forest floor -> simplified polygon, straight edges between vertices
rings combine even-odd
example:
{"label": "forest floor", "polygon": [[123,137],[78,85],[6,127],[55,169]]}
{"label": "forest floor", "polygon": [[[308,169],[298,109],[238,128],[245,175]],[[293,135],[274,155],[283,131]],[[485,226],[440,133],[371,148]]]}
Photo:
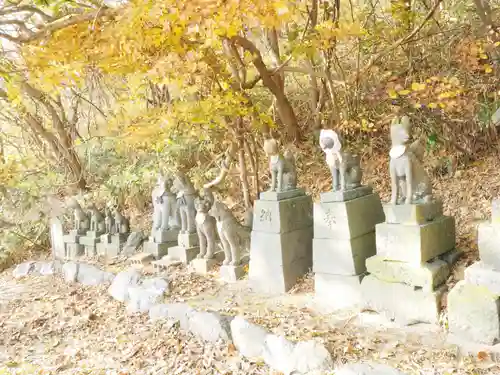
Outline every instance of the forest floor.
{"label": "forest floor", "polygon": [[[13,280],[11,267],[0,274],[0,374],[56,374],[165,374],[273,374],[263,363],[252,363],[240,357],[233,346],[208,345],[175,327],[150,322],[146,315],[128,315],[123,305],[110,297],[105,287],[85,287],[75,284],[68,284],[58,277],[30,277],[20,280]],[[482,352],[463,357],[455,346],[446,343],[446,334],[444,328],[428,325],[420,325],[402,328],[384,321],[375,313],[354,311],[327,312],[314,300],[312,292],[312,277],[308,274],[290,293],[278,297],[260,295],[250,292],[243,281],[230,286],[220,284],[214,275],[197,276],[180,267],[170,272],[171,292],[166,298],[169,302],[186,302],[201,309],[215,310],[232,315],[244,315],[247,319],[294,340],[315,338],[322,341],[330,349],[336,363],[370,360],[389,364],[411,374],[462,374],[472,375],[500,373],[500,368],[490,356]],[[463,269],[477,259],[476,224],[489,218],[491,211],[491,199],[497,196],[500,190],[499,170],[497,156],[491,156],[446,176],[433,176],[434,190],[443,200],[445,213],[456,218],[457,228],[457,247],[465,252],[448,281],[450,287],[463,277]],[[374,160],[365,167],[365,176],[386,201],[389,193],[386,160]],[[307,186],[313,186],[313,195],[328,188],[326,183],[317,183],[304,182]],[[106,265],[107,270],[116,272],[123,268],[124,264]],[[307,178],[313,180],[318,177],[312,172]]]}

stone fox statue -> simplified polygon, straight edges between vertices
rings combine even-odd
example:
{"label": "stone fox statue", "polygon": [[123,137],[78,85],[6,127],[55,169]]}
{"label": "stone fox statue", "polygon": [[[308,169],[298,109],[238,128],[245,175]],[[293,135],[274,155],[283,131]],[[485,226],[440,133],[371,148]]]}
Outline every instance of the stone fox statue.
{"label": "stone fox statue", "polygon": [[77,201],[76,199],[71,199],[69,202],[68,206],[74,210],[74,229],[80,232],[84,230],[88,230],[90,228],[90,224],[88,216]]}
{"label": "stone fox statue", "polygon": [[362,172],[360,165],[360,156],[350,153],[352,152],[342,151],[342,143],[340,137],[335,131],[323,129],[320,134],[320,146],[325,154],[326,162],[330,169],[332,176],[332,185],[334,191],[352,189],[361,186]]}
{"label": "stone fox statue", "polygon": [[390,133],[392,143],[390,153],[390,165],[391,187],[392,191],[391,200],[391,204],[403,203],[407,204],[432,201],[432,186],[428,176],[422,165],[424,151],[418,140],[409,145],[412,127],[409,119],[406,115],[401,118],[396,118],[392,121]]}
{"label": "stone fox statue", "polygon": [[214,202],[213,192],[208,188],[204,188],[204,197],[197,197],[194,202],[196,210],[196,216],[195,218],[200,247],[200,253],[198,254],[198,258],[211,259],[214,257],[217,234],[216,223],[216,219],[208,213]]}
{"label": "stone fox statue", "polygon": [[107,207],[105,209],[105,220],[104,218],[105,224],[105,233],[112,234],[114,234],[114,218],[113,218],[111,210]]}
{"label": "stone fox statue", "polygon": [[241,262],[241,254],[244,249],[248,250],[250,239],[250,234],[251,228],[242,226],[236,219],[232,213],[226,205],[219,201],[215,201],[212,206],[209,212],[217,221],[217,228],[221,241],[225,255],[224,265],[238,266]]}
{"label": "stone fox statue", "polygon": [[279,192],[292,190],[296,189],[297,179],[295,160],[294,155],[288,150],[282,155],[279,153],[277,140],[271,138],[264,141],[264,150],[269,159],[269,166],[271,174],[271,185],[269,191],[275,191]]}
{"label": "stone fox statue", "polygon": [[194,202],[197,195],[193,185],[186,175],[179,171],[174,178],[171,191],[177,194],[177,206],[180,214],[181,226],[181,233],[196,233],[196,224],[195,222],[196,210]]}
{"label": "stone fox statue", "polygon": [[128,233],[130,229],[129,220],[119,212],[118,207],[114,207],[113,209],[114,217],[114,227],[115,233],[119,234],[120,233]]}
{"label": "stone fox statue", "polygon": [[89,205],[90,221],[90,230],[93,231],[103,233],[105,230],[105,219],[101,212],[100,212],[94,204]]}

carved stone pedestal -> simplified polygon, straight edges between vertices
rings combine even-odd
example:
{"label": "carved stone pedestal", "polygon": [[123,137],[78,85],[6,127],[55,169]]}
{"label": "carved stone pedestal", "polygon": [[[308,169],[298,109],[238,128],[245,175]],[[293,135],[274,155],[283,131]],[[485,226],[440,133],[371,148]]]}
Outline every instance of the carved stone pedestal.
{"label": "carved stone pedestal", "polygon": [[320,202],[314,205],[313,267],[315,284],[315,295],[318,301],[326,303],[330,308],[339,309],[361,304],[361,281],[366,270],[365,260],[376,254],[375,233],[375,225],[384,221],[384,215],[378,194],[374,194],[370,186],[362,186],[355,189],[329,192],[321,194]]}
{"label": "carved stone pedestal", "polygon": [[389,318],[407,324],[420,322],[429,323],[438,323],[441,306],[441,298],[446,289],[445,282],[450,272],[450,263],[445,260],[457,258],[449,255],[453,253],[455,245],[455,223],[453,218],[442,215],[442,205],[440,201],[408,205],[385,205],[384,209],[389,222],[377,224],[376,235],[377,255],[367,260],[366,265],[370,275],[364,278],[361,285],[365,306],[385,315]]}
{"label": "carved stone pedestal", "polygon": [[222,281],[224,281],[230,283],[235,282],[238,280],[243,278],[246,274],[246,273],[245,269],[246,265],[233,266],[229,265],[224,265],[220,267],[219,276]]}
{"label": "carved stone pedestal", "polygon": [[190,265],[192,269],[195,273],[202,274],[206,274],[213,270],[213,269],[217,264],[218,263],[216,259],[207,259],[201,258],[203,259],[196,258],[191,261]]}
{"label": "carved stone pedestal", "polygon": [[[313,233],[312,206],[312,198],[304,194],[303,190],[297,189],[289,192],[279,193],[262,193],[261,198],[255,202],[254,209],[253,228],[251,236],[249,275],[249,282],[252,288],[258,291],[272,293],[284,293],[291,289],[296,283],[298,278],[307,273],[312,264],[312,237]],[[292,198],[282,198],[288,196]]]}
{"label": "carved stone pedestal", "polygon": [[82,231],[71,230],[68,234],[63,236],[63,240],[65,244],[65,258],[69,260],[74,260],[83,255],[84,253],[84,246],[79,243],[82,236]]}
{"label": "carved stone pedestal", "polygon": [[171,229],[169,230],[159,230],[154,233],[154,236],[150,236],[149,240],[144,243],[144,251],[152,255],[157,259],[160,259],[164,256],[168,254],[169,248],[176,245],[179,232],[178,229]]}
{"label": "carved stone pedestal", "polygon": [[154,259],[154,258],[151,254],[145,253],[140,253],[133,256],[128,259],[129,263],[144,266],[150,264]]}
{"label": "carved stone pedestal", "polygon": [[174,260],[178,260],[185,264],[190,263],[198,254],[200,250],[199,246],[198,237],[196,233],[179,233],[178,238],[178,246],[168,248],[168,254],[170,258]]}
{"label": "carved stone pedestal", "polygon": [[88,234],[90,233],[90,237],[89,235],[81,237],[80,236],[79,243],[84,246],[85,250],[85,255],[88,257],[96,256],[97,254],[97,244],[100,243],[100,238],[94,235],[97,233],[93,232],[91,234],[89,230]]}
{"label": "carved stone pedestal", "polygon": [[108,258],[112,258],[120,255],[130,233],[119,233],[117,234],[104,234],[100,236],[100,242],[96,244],[97,253],[99,256],[103,256]]}

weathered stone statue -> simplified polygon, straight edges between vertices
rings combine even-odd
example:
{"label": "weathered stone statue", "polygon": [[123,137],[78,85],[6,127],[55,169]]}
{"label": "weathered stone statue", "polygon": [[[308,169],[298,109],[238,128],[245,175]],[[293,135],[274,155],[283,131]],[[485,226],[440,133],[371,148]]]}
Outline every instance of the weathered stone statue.
{"label": "weathered stone statue", "polygon": [[179,211],[177,207],[176,197],[172,190],[173,179],[170,177],[164,177],[163,181],[165,188],[162,194],[158,197],[158,201],[160,205],[161,219],[160,230],[164,231],[172,229],[178,229],[180,220]]}
{"label": "weathered stone statue", "polygon": [[249,247],[250,234],[251,228],[245,227],[240,224],[226,205],[219,201],[215,201],[212,206],[209,212],[216,219],[218,232],[222,243],[225,255],[224,265],[238,266],[241,262],[241,253],[243,249],[248,249]]}
{"label": "weathered stone statue", "polygon": [[114,221],[114,229],[116,234],[124,234],[129,233],[130,229],[129,220],[119,212],[118,207],[114,206],[116,207],[113,207]]}
{"label": "weathered stone statue", "polygon": [[403,203],[407,204],[428,202],[432,201],[432,186],[428,176],[422,165],[424,151],[418,140],[409,145],[412,128],[408,117],[404,116],[401,118],[396,117],[392,122],[390,132],[392,144],[390,152],[390,165],[391,187],[392,191],[391,200],[391,204],[399,204]]}
{"label": "weathered stone statue", "polygon": [[158,175],[157,183],[155,187],[153,188],[152,192],[153,214],[153,220],[151,233],[151,237],[154,238],[155,233],[161,226],[162,217],[161,212],[161,197],[166,190],[166,181],[162,175]]}
{"label": "weathered stone statue", "polygon": [[270,138],[264,141],[264,150],[269,159],[269,166],[272,179],[269,191],[278,192],[288,191],[296,189],[297,179],[295,161],[294,155],[288,150],[282,155],[279,153],[277,140]]}
{"label": "weathered stone statue", "polygon": [[115,230],[114,223],[114,219],[111,211],[107,206],[105,209],[105,220],[104,218],[105,226],[105,233],[110,234],[114,234],[114,228]]}
{"label": "weathered stone statue", "polygon": [[68,205],[68,206],[74,210],[74,230],[78,232],[78,233],[82,233],[89,229],[90,227],[90,223],[89,218],[76,199],[70,199]]}
{"label": "weathered stone statue", "polygon": [[214,202],[213,194],[210,189],[205,189],[204,197],[198,197],[195,199],[196,217],[196,225],[199,242],[200,252],[197,257],[198,258],[210,259],[214,258],[216,238],[217,234],[216,221],[213,216],[209,215],[209,211]]}
{"label": "weathered stone statue", "polygon": [[342,142],[337,132],[329,129],[322,129],[320,135],[320,146],[325,154],[326,162],[330,169],[332,176],[332,181],[333,191],[354,189],[361,186],[362,172],[360,165],[360,156],[347,151],[342,151]]}
{"label": "weathered stone statue", "polygon": [[196,210],[194,202],[197,195],[194,186],[185,174],[181,172],[177,172],[173,180],[172,191],[177,195],[177,206],[179,210],[181,223],[181,227],[180,234],[191,233],[189,234],[196,233],[196,225],[195,220]]}
{"label": "weathered stone statue", "polygon": [[102,213],[98,210],[96,206],[93,203],[89,205],[90,223],[90,231],[93,231],[97,233],[104,233],[105,229],[105,219]]}

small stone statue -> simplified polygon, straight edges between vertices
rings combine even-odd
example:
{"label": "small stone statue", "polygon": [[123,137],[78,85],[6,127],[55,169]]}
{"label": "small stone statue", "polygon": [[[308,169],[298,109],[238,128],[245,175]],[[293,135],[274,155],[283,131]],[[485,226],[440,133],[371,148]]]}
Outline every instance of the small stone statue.
{"label": "small stone statue", "polygon": [[114,223],[114,219],[111,211],[107,206],[105,209],[105,220],[104,218],[105,226],[105,233],[110,234],[114,234],[114,228],[115,230]]}
{"label": "small stone statue", "polygon": [[249,245],[251,228],[245,227],[240,224],[226,205],[219,201],[215,201],[212,206],[209,212],[216,219],[219,236],[221,240],[225,255],[224,265],[228,265],[237,266],[241,264],[241,250],[247,248]]}
{"label": "small stone statue", "polygon": [[333,191],[353,189],[361,186],[362,172],[360,165],[360,156],[342,150],[342,143],[338,133],[332,130],[322,129],[320,135],[320,146],[325,154],[326,162],[330,169],[332,176],[332,181]]}
{"label": "small stone statue", "polygon": [[114,230],[116,234],[129,233],[130,229],[129,222],[129,220],[119,212],[118,207],[114,207],[113,209],[114,219]]}
{"label": "small stone statue", "polygon": [[216,219],[208,213],[214,202],[213,194],[210,189],[205,189],[204,197],[197,197],[195,200],[195,207],[197,212],[195,218],[200,248],[200,252],[197,257],[207,259],[211,259],[214,257],[217,232],[216,227]]}
{"label": "small stone statue", "polygon": [[103,215],[102,214],[93,203],[89,205],[90,223],[90,231],[100,232],[100,233],[104,232],[105,228],[105,220]]}
{"label": "small stone statue", "polygon": [[79,232],[81,232],[89,229],[90,225],[90,223],[89,218],[76,199],[73,198],[69,200],[68,206],[74,210],[74,229]]}
{"label": "small stone statue", "polygon": [[153,190],[152,194],[153,204],[153,214],[152,237],[154,237],[154,233],[158,230],[164,231],[178,227],[178,222],[180,221],[175,196],[171,191],[173,179],[159,174],[157,184]]}
{"label": "small stone statue", "polygon": [[391,204],[398,204],[403,202],[407,204],[432,201],[432,186],[428,176],[422,165],[424,152],[418,140],[409,145],[412,129],[408,115],[401,118],[395,117],[391,124],[390,134],[392,143],[390,153],[390,165],[391,187],[392,191],[391,200]]}
{"label": "small stone statue", "polygon": [[181,223],[181,228],[180,233],[196,233],[196,224],[195,222],[196,210],[194,202],[197,195],[194,186],[185,174],[181,172],[177,172],[173,180],[172,187],[172,191],[177,195],[177,206],[179,210]]}
{"label": "small stone statue", "polygon": [[153,214],[153,219],[151,235],[154,239],[154,234],[156,230],[160,229],[161,225],[162,218],[161,211],[161,197],[164,193],[166,189],[166,183],[164,178],[162,175],[158,175],[157,183],[155,187],[153,188],[152,192]]}
{"label": "small stone statue", "polygon": [[264,141],[264,151],[269,157],[269,166],[272,179],[269,191],[283,192],[296,189],[297,179],[295,161],[293,154],[288,150],[282,155],[279,153],[277,140],[270,138]]}

